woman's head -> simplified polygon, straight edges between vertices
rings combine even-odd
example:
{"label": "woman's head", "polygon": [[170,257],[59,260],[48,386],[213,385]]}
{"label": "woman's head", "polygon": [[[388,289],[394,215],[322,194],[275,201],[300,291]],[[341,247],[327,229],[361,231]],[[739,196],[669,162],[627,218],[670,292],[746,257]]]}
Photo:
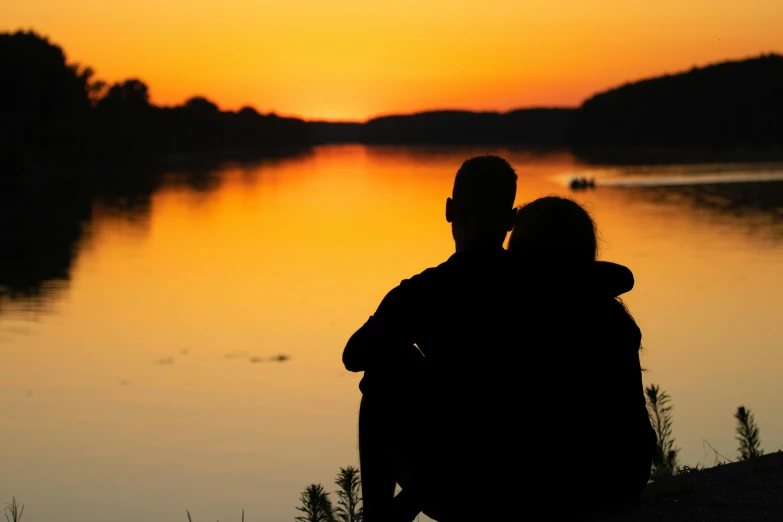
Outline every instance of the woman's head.
{"label": "woman's head", "polygon": [[521,207],[518,212],[508,244],[508,249],[529,259],[548,262],[569,263],[589,262],[596,259],[597,251],[596,227],[588,212],[578,204],[572,200],[555,196],[550,196],[537,199]]}

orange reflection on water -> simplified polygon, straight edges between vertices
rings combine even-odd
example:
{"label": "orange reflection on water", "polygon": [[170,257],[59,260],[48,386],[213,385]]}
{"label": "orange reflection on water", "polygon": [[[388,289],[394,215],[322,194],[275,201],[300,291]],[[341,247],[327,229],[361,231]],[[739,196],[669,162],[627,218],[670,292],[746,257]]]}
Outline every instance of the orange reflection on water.
{"label": "orange reflection on water", "polygon": [[[496,151],[511,160],[519,172],[518,204],[549,193],[571,194],[593,212],[603,236],[602,257],[630,266],[638,285],[625,299],[644,332],[646,382],[660,383],[674,399],[674,431],[683,463],[705,462],[702,438],[727,455],[734,455],[732,411],[741,403],[755,411],[765,449],[772,451],[783,444],[783,421],[777,414],[783,356],[778,348],[782,250],[779,215],[756,211],[726,213],[682,199],[654,197],[647,189],[599,189],[572,193],[558,181],[561,174],[583,168],[571,154],[485,149],[447,149],[344,146],[321,148],[302,158],[245,166],[226,166],[201,191],[174,183],[154,193],[146,216],[132,223],[97,206],[90,234],[80,246],[68,291],[52,305],[56,313],[31,322],[15,315],[0,315],[0,366],[7,369],[0,391],[1,458],[7,472],[0,479],[0,490],[13,492],[44,518],[98,522],[109,510],[121,520],[177,519],[185,508],[202,518],[232,516],[241,510],[276,520],[293,517],[299,493],[311,482],[331,484],[338,467],[356,463],[357,376],[343,371],[339,356],[346,340],[398,281],[446,259],[454,249],[443,208],[459,163],[471,155]],[[268,360],[282,353],[291,359],[280,363]]]}

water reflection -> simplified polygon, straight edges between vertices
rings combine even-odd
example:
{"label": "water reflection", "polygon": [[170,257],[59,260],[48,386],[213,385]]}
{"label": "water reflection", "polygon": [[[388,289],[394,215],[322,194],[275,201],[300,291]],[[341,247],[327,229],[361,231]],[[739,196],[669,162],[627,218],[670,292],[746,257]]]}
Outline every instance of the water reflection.
{"label": "water reflection", "polygon": [[0,192],[0,311],[7,310],[34,315],[51,311],[51,306],[67,292],[74,262],[81,251],[90,248],[92,232],[97,223],[109,222],[131,234],[147,234],[150,222],[153,196],[164,187],[185,189],[198,198],[204,198],[219,189],[227,171],[238,172],[241,180],[250,187],[265,170],[293,157],[300,158],[310,155],[308,150],[290,156],[227,162],[221,162],[214,159],[195,162],[191,159],[180,168],[145,167],[140,166],[124,171],[115,169],[110,173],[96,176],[94,184],[85,185],[77,174],[64,173],[43,186],[21,186]]}
{"label": "water reflection", "polygon": [[654,165],[684,165],[740,163],[750,163],[780,160],[781,150],[776,147],[766,149],[718,148],[700,148],[683,149],[662,147],[658,148],[644,147],[623,147],[619,148],[607,147],[598,147],[582,148],[576,147],[573,152],[579,163],[585,165],[647,166]]}
{"label": "water reflection", "polygon": [[783,182],[765,182],[763,183],[742,183],[705,185],[612,188],[600,189],[622,195],[630,205],[643,201],[652,203],[670,212],[689,211],[700,213],[702,220],[718,226],[723,226],[740,231],[758,240],[775,244],[783,237]]}
{"label": "water reflection", "polygon": [[667,192],[677,194],[694,205],[711,209],[737,217],[755,216],[761,213],[768,215],[771,220],[771,224],[783,220],[783,182],[771,182],[767,183],[743,183],[677,187],[668,188]]}
{"label": "water reflection", "polygon": [[0,194],[0,269],[0,297],[15,299],[24,298],[36,303],[42,303],[45,299],[60,293],[69,277],[71,265],[77,253],[79,241],[83,238],[85,227],[92,217],[91,198],[80,191],[68,192],[43,190],[14,192],[4,191]]}
{"label": "water reflection", "polygon": [[779,162],[754,162],[750,163],[719,163],[620,165],[605,165],[595,166],[576,164],[573,170],[564,171],[553,178],[565,188],[575,180],[593,179],[596,186],[571,190],[572,196],[585,191],[584,197],[602,199],[608,198],[620,200],[631,210],[644,203],[654,204],[659,215],[667,219],[679,213],[683,218],[694,217],[702,222],[743,232],[753,237],[775,243],[783,234],[783,165]]}
{"label": "water reflection", "polygon": [[[345,373],[339,359],[347,337],[372,313],[385,292],[403,278],[442,261],[454,250],[442,209],[458,165],[469,155],[495,153],[508,157],[520,173],[518,204],[549,193],[569,194],[592,210],[604,239],[602,257],[629,265],[638,283],[626,300],[644,332],[646,377],[670,392],[674,402],[674,430],[684,464],[694,465],[702,459],[703,438],[725,455],[735,447],[732,412],[743,402],[756,412],[766,450],[773,451],[783,444],[783,419],[779,417],[780,367],[779,333],[782,185],[768,183],[689,187],[603,187],[573,192],[557,180],[564,173],[593,169],[565,151],[340,146],[319,148],[312,155],[280,160],[174,168],[83,193],[71,190],[6,198],[15,206],[0,205],[4,227],[0,280],[6,291],[0,302],[0,364],[6,371],[0,394],[3,469],[0,486],[36,508],[39,518],[98,522],[114,511],[120,521],[177,519],[187,507],[215,520],[242,507],[275,520],[293,519],[298,495],[310,482],[331,483],[336,468],[356,463],[357,376]],[[19,306],[38,307],[38,313],[16,314]],[[58,313],[43,317],[54,302]]]}
{"label": "water reflection", "polygon": [[[0,233],[3,254],[0,254],[0,308],[43,312],[67,290],[72,265],[80,250],[89,245],[92,226],[97,221],[110,221],[131,233],[146,234],[149,224],[153,195],[163,187],[179,187],[190,191],[195,203],[220,189],[228,171],[237,174],[233,177],[249,187],[257,184],[259,176],[275,175],[275,166],[292,159],[286,157],[224,164],[214,162],[195,163],[183,168],[166,170],[141,168],[127,172],[113,172],[100,187],[86,187],[72,184],[3,193],[0,197],[0,221],[5,224]],[[732,184],[669,187],[622,188],[630,202],[641,199],[671,206],[702,207],[735,218],[743,218],[750,232],[769,226],[779,238],[783,196],[783,183],[736,183]],[[392,170],[396,166],[415,171],[428,171],[433,166],[458,162],[469,156],[488,152],[486,147],[456,148],[425,146],[411,147],[390,146],[362,148],[366,161],[378,167],[387,166]],[[522,167],[522,171],[577,161],[570,153],[547,150],[501,149],[494,150]],[[608,156],[624,166],[657,158],[682,161],[687,155],[659,155],[644,152],[634,155]],[[679,172],[681,167],[636,165],[614,170],[622,175]],[[742,164],[693,164],[688,168],[697,172],[743,169]],[[320,151],[318,161],[330,161],[330,153],[343,154],[339,147]],[[599,159],[577,154],[578,161]],[[750,171],[757,169],[759,164],[747,164]],[[299,160],[310,155],[302,153]],[[693,158],[703,157],[694,153]]]}

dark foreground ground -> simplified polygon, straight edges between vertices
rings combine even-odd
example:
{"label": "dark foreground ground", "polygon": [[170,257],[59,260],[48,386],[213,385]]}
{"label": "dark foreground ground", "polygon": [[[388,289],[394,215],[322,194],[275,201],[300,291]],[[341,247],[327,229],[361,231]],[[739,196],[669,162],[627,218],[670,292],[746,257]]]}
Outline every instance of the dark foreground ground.
{"label": "dark foreground ground", "polygon": [[692,522],[708,521],[713,522],[736,521],[783,521],[783,450],[748,461],[725,464],[703,470],[676,476],[666,480],[651,484],[646,489],[640,502],[634,506],[587,519],[591,522],[617,522],[621,521],[640,522],[656,521],[667,522]]}

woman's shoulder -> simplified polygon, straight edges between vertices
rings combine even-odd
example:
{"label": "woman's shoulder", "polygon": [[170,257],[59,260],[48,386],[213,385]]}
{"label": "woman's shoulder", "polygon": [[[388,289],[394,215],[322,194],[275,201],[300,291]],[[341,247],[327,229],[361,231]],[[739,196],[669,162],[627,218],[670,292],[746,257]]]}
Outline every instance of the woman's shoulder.
{"label": "woman's shoulder", "polygon": [[609,322],[609,326],[615,328],[615,330],[624,342],[633,345],[634,349],[640,348],[642,335],[641,330],[625,304],[618,298],[605,299],[606,320]]}
{"label": "woman's shoulder", "polygon": [[[574,323],[582,326],[582,337],[586,341],[589,336],[593,341],[605,344],[619,344],[625,346],[631,346],[635,349],[640,348],[642,333],[635,320],[623,302],[618,298],[598,296],[586,296],[582,299],[579,299],[569,311]],[[577,331],[576,335],[580,335]]]}

